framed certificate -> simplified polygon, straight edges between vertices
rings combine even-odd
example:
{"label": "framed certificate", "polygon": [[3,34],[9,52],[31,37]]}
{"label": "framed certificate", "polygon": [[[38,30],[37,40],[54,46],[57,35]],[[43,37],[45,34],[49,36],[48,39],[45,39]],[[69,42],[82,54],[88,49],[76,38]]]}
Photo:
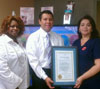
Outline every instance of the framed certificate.
{"label": "framed certificate", "polygon": [[77,48],[75,47],[63,47],[53,46],[52,49],[52,80],[54,81],[53,85],[56,86],[63,86],[63,85],[67,86],[71,86],[75,85],[77,77]]}

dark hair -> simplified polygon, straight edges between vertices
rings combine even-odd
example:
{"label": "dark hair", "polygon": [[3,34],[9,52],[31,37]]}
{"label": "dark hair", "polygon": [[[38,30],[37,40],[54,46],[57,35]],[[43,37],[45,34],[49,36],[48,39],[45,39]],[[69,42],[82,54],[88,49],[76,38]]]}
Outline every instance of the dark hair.
{"label": "dark hair", "polygon": [[83,38],[82,37],[82,35],[79,31],[80,25],[82,20],[86,19],[89,20],[90,23],[92,27],[92,30],[90,39],[95,38],[99,38],[99,33],[97,29],[96,30],[96,25],[94,20],[93,19],[90,15],[86,15],[80,19],[78,23],[78,31],[79,39]]}
{"label": "dark hair", "polygon": [[39,16],[39,20],[41,20],[43,14],[50,14],[54,19],[54,17],[53,13],[49,10],[45,10],[41,12],[40,12]]}
{"label": "dark hair", "polygon": [[9,26],[13,20],[17,22],[18,24],[18,28],[19,26],[20,31],[18,35],[19,36],[21,36],[23,33],[25,29],[24,26],[24,24],[21,18],[17,16],[8,16],[3,20],[0,31],[0,35],[5,34],[7,31],[9,27]]}

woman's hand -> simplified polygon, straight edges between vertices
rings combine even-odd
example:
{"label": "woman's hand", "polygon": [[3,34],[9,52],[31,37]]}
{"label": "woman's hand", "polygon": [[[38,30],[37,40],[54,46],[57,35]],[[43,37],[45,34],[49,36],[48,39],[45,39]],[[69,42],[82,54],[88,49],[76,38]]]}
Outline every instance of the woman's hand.
{"label": "woman's hand", "polygon": [[80,88],[81,85],[83,81],[82,77],[79,77],[76,81],[76,83],[74,87],[75,88]]}
{"label": "woman's hand", "polygon": [[86,72],[78,78],[74,87],[75,88],[79,88],[81,85],[83,81],[84,80],[85,80],[95,75],[99,72],[100,72],[100,59],[95,59],[94,64],[94,66],[93,66]]}

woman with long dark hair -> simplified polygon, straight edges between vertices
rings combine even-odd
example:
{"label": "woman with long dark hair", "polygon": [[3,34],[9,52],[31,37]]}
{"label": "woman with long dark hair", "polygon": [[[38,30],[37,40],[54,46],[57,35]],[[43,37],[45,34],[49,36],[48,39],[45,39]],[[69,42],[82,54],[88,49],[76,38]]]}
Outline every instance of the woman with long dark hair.
{"label": "woman with long dark hair", "polygon": [[77,46],[78,50],[79,60],[78,64],[79,62],[79,77],[78,77],[75,85],[74,88],[85,89],[100,89],[100,43],[99,34],[96,28],[96,26],[94,21],[92,17],[88,15],[87,15],[83,17],[82,17],[79,22],[78,25],[78,33],[79,39],[74,42],[73,45],[73,46]]}

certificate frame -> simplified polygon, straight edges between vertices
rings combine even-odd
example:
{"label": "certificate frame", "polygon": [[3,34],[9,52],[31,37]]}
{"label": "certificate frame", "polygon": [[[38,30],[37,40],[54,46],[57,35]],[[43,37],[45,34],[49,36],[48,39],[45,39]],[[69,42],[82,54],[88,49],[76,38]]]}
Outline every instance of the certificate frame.
{"label": "certificate frame", "polygon": [[75,85],[78,74],[77,66],[78,68],[78,63],[77,59],[78,61],[77,51],[77,47],[72,46],[70,47],[64,47],[66,46],[61,47],[57,46],[53,46],[52,49],[52,57],[51,55],[52,59],[52,63],[51,61],[52,69],[50,70],[52,70],[51,74],[53,82],[54,82],[53,85],[54,86],[73,86]]}

